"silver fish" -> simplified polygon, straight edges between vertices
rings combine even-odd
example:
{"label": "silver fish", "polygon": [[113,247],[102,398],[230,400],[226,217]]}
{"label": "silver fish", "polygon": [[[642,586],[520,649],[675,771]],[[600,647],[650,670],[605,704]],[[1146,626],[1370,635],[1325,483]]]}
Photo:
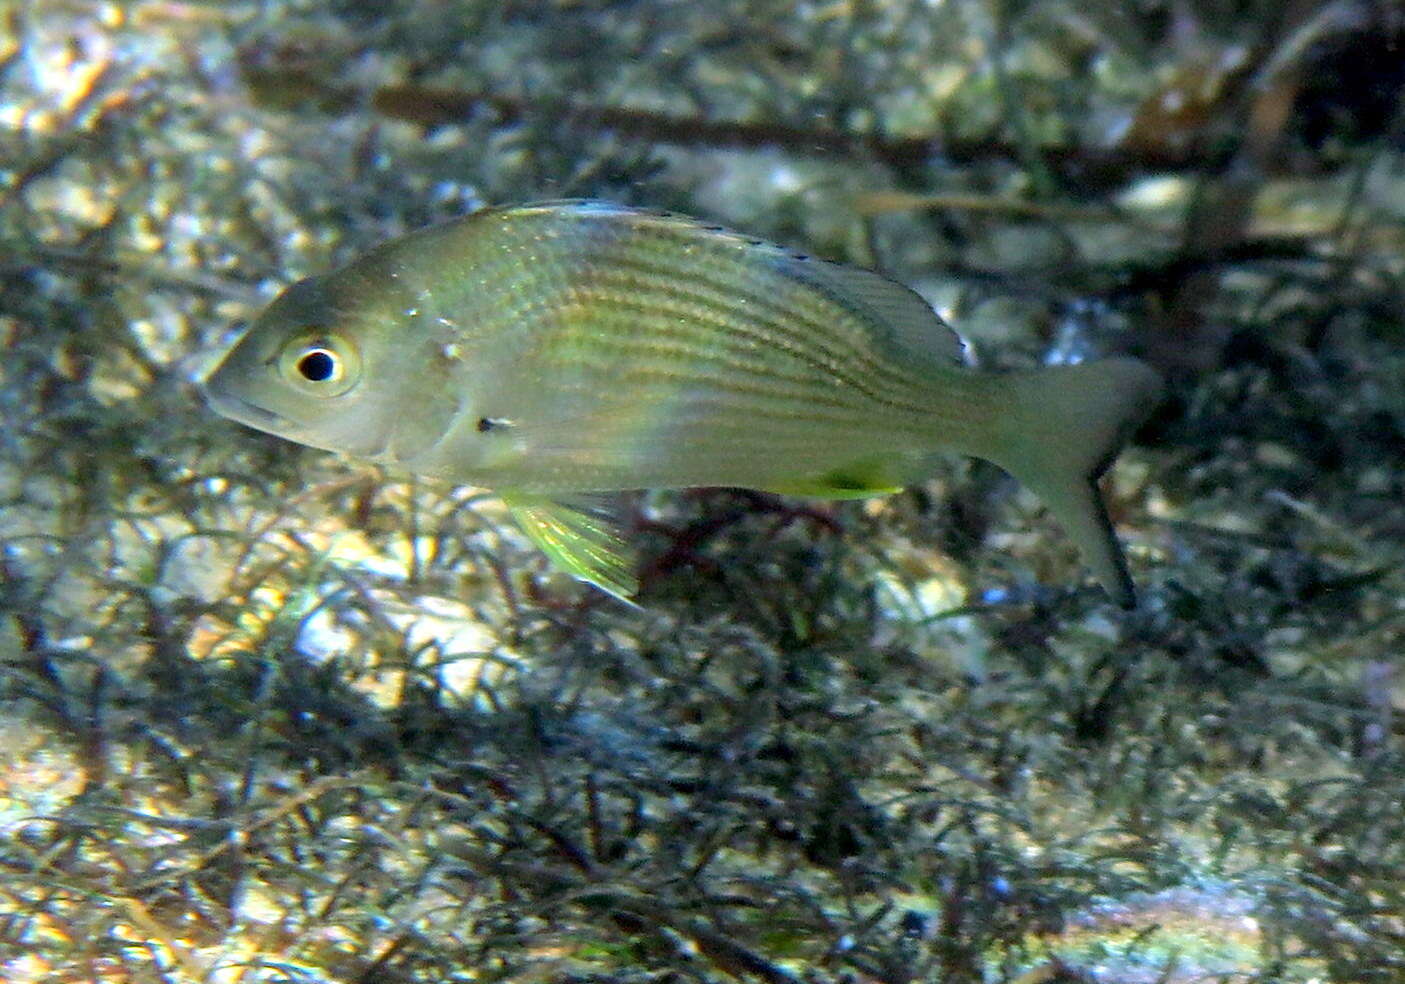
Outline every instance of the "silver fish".
{"label": "silver fish", "polygon": [[428,476],[498,490],[526,533],[564,569],[624,599],[637,589],[629,548],[614,528],[574,502],[578,492],[736,485],[792,495],[846,498],[889,493],[931,476],[937,454],[956,451],[993,461],[1035,491],[1080,549],[1107,592],[1122,605],[1134,604],[1133,587],[1094,483],[1130,429],[1157,401],[1161,379],[1143,363],[1127,358],[1006,373],[976,372],[962,365],[960,339],[916,293],[871,271],[817,259],[684,216],[591,201],[560,201],[486,210],[385,243],[341,269],[295,283],[274,301],[207,379],[208,400],[218,413],[310,446],[354,454]]}

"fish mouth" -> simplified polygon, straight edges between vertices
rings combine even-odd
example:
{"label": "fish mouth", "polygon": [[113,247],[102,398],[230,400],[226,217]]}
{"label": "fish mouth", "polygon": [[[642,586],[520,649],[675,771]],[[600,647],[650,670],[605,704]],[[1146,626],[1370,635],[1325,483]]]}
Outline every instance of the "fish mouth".
{"label": "fish mouth", "polygon": [[203,389],[206,402],[219,414],[235,421],[263,431],[273,431],[286,430],[289,424],[288,419],[277,413],[259,406],[218,388],[212,379]]}

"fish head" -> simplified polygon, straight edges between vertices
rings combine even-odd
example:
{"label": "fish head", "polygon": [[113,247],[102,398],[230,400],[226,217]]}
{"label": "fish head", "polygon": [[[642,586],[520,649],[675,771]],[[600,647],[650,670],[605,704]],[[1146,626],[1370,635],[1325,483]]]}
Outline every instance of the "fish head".
{"label": "fish head", "polygon": [[309,446],[395,463],[423,441],[439,436],[447,424],[443,412],[426,399],[412,364],[415,346],[407,344],[406,309],[382,286],[374,290],[349,290],[345,277],[312,277],[290,286],[263,312],[206,377],[203,388],[208,403],[217,413],[254,428]]}

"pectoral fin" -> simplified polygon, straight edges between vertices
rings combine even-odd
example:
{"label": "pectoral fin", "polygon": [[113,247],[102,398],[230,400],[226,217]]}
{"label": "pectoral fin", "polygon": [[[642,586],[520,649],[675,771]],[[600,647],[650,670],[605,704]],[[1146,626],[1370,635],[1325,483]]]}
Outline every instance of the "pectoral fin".
{"label": "pectoral fin", "polygon": [[501,497],[521,529],[559,568],[633,606],[630,596],[638,590],[634,550],[618,532],[615,523],[595,509],[534,496],[510,493]]}

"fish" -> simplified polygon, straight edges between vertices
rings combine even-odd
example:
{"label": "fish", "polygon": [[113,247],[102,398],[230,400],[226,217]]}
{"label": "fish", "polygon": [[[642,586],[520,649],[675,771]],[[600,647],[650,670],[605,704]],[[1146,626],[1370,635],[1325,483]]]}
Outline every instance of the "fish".
{"label": "fish", "polygon": [[559,567],[627,602],[639,589],[629,538],[595,504],[596,493],[662,488],[743,487],[791,496],[848,499],[892,493],[930,478],[943,454],[960,453],[992,461],[1034,492],[1072,540],[1109,597],[1127,608],[1136,604],[1132,580],[1096,484],[1128,435],[1160,398],[1161,377],[1131,356],[1005,372],[977,371],[965,363],[962,340],[918,293],[871,270],[821,259],[686,215],[592,200],[560,200],[485,209],[384,242],[339,269],[295,282],[275,298],[204,379],[204,396],[217,414],[307,446],[351,455],[431,478],[497,493],[525,534]]}

